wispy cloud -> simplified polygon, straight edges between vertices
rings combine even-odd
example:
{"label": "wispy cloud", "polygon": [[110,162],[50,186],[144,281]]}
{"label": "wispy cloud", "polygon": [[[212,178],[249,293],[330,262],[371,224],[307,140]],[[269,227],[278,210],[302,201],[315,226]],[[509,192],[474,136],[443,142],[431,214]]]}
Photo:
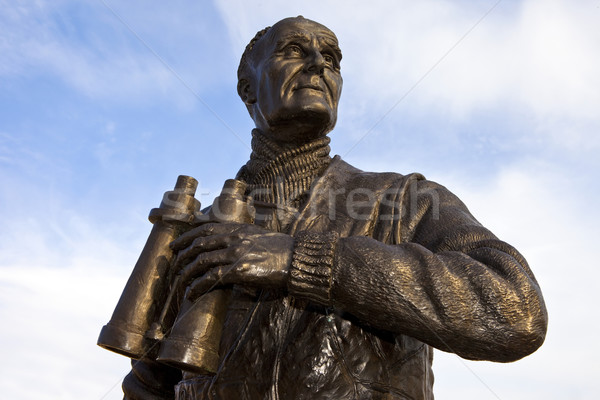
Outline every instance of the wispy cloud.
{"label": "wispy cloud", "polygon": [[[515,245],[528,261],[542,289],[548,309],[550,322],[546,343],[534,354],[510,366],[492,365],[485,363],[467,362],[502,398],[514,399],[579,397],[587,399],[600,388],[594,377],[600,373],[600,368],[594,361],[599,355],[598,351],[589,348],[600,328],[600,322],[595,318],[590,318],[590,306],[594,303],[593,294],[600,275],[595,267],[597,228],[594,222],[599,220],[599,212],[589,203],[589,193],[582,193],[577,188],[581,186],[574,177],[559,167],[527,161],[501,169],[494,178],[485,184],[474,184],[451,174],[441,177],[442,181],[465,202],[476,218],[503,240]],[[468,372],[449,356],[442,356],[440,368],[436,370],[441,378],[437,389],[450,398],[458,397],[464,388],[452,381],[458,379],[457,370],[462,373],[464,379],[469,379]],[[485,390],[474,381],[472,387],[474,394],[465,396],[469,398],[486,397]],[[567,372],[563,365],[573,365]],[[576,330],[577,339],[572,338]]]}
{"label": "wispy cloud", "polygon": [[[98,264],[99,258],[93,263],[69,259],[67,253],[60,256],[64,262],[76,264],[59,268],[41,264],[33,267],[25,259],[13,266],[2,266],[2,276],[0,280],[0,304],[13,306],[0,308],[0,316],[5,324],[0,338],[5,345],[3,352],[11,364],[11,374],[0,377],[0,385],[4,396],[22,399],[45,398],[61,398],[65,399],[94,398],[99,399],[116,383],[117,389],[110,398],[119,398],[120,380],[128,371],[129,367],[126,358],[115,357],[99,348],[94,348],[94,339],[98,334],[98,329],[107,322],[112,312],[109,299],[118,299],[124,277],[108,272],[106,266]],[[25,382],[37,382],[33,386]]]}
{"label": "wispy cloud", "polygon": [[[214,81],[200,80],[201,72],[210,68],[211,64],[200,64],[201,55],[194,57],[186,54],[185,60],[195,59],[195,70],[191,70],[192,64],[180,64],[178,53],[172,54],[173,48],[190,52],[190,48],[182,49],[181,43],[193,44],[186,35],[193,32],[198,40],[195,44],[199,45],[210,39],[207,35],[199,35],[203,28],[196,23],[183,24],[168,20],[169,16],[176,18],[167,6],[164,10],[148,10],[146,3],[134,4],[114,8],[126,22],[130,22],[133,33],[101,2],[75,2],[64,0],[50,3],[45,1],[23,2],[16,6],[3,2],[4,13],[0,17],[0,51],[3,55],[3,62],[0,66],[0,77],[27,78],[52,76],[58,78],[75,90],[92,98],[108,99],[112,102],[134,101],[143,102],[150,98],[163,98],[172,102],[180,102],[185,108],[197,101],[168,68],[160,62],[152,51],[160,53],[176,68],[184,69],[180,73],[192,87],[209,87]],[[168,24],[169,31],[164,34],[156,29],[148,31],[147,27],[158,24]],[[140,15],[152,20],[151,24],[139,20]],[[169,46],[163,41],[170,37],[172,41]],[[135,31],[139,25],[140,33]],[[196,27],[195,31],[189,27]]]}
{"label": "wispy cloud", "polygon": [[[30,111],[8,116],[0,130],[0,271],[0,318],[8,327],[0,335],[11,370],[0,376],[0,389],[6,398],[81,398],[121,398],[119,383],[128,368],[127,359],[94,346],[99,330],[108,319],[151,227],[144,215],[171,182],[161,169],[180,168],[181,161],[215,192],[223,171],[244,163],[248,152],[235,150],[229,136],[210,114],[202,123],[179,115],[166,123],[154,110],[125,117],[117,111],[146,101],[191,103],[197,101],[100,2],[50,1],[11,2],[0,0],[0,83],[29,96],[30,84],[51,82],[56,92],[55,118],[43,118]],[[597,351],[589,346],[599,328],[593,314],[596,273],[594,253],[599,216],[593,205],[599,200],[597,150],[600,145],[598,56],[598,1],[525,1],[502,1],[384,120],[351,155],[361,169],[404,171],[420,170],[458,194],[482,223],[525,254],[541,284],[549,307],[551,325],[547,343],[534,355],[510,366],[485,363],[468,364],[502,398],[564,398],[597,393]],[[106,0],[194,89],[212,87],[225,117],[235,113],[235,71],[242,49],[256,31],[284,17],[301,14],[326,24],[338,34],[344,54],[343,71],[345,82],[339,125],[333,135],[333,148],[348,149],[496,2],[417,1],[360,1],[246,2],[239,0],[179,4],[136,1],[125,4]],[[440,356],[436,368],[438,397],[485,398],[489,394],[460,362]],[[74,93],[88,96],[89,107],[68,110],[81,115],[68,127],[60,114],[62,97]],[[184,150],[168,151],[170,134],[183,142]],[[148,119],[138,133],[138,114]],[[209,204],[213,196],[203,196],[202,201]],[[96,112],[106,106],[111,112]]]}
{"label": "wispy cloud", "polygon": [[[482,110],[503,109],[509,118],[513,115],[535,120],[538,127],[530,135],[537,135],[559,146],[564,146],[563,126],[577,124],[580,128],[570,136],[568,148],[574,151],[600,146],[599,136],[594,134],[600,126],[597,111],[600,107],[600,77],[597,73],[600,55],[595,49],[600,38],[600,31],[595,27],[599,12],[596,1],[585,1],[574,5],[563,1],[538,2],[537,1],[501,2],[418,86],[388,117],[392,120],[404,110],[416,115],[438,114],[459,121],[467,120]],[[350,108],[348,115],[356,115],[364,121],[364,109],[368,103],[371,114],[376,109],[380,114],[371,115],[371,124],[390,109],[488,10],[493,2],[466,7],[461,3],[439,0],[423,2],[371,2],[367,8],[352,2],[343,3],[323,1],[303,5],[302,10],[292,4],[283,7],[267,2],[261,2],[263,13],[252,13],[253,4],[240,2],[234,7],[224,2],[218,2],[235,48],[239,52],[255,31],[283,16],[291,16],[302,13],[331,27],[339,37],[344,55],[342,69],[345,79],[344,106]],[[548,121],[562,128],[553,130]]]}
{"label": "wispy cloud", "polygon": [[[70,206],[68,199],[58,194],[50,196],[40,188],[27,182],[14,181],[10,186],[0,186],[4,208],[0,213],[3,224],[0,240],[0,317],[5,324],[0,334],[0,341],[5,344],[2,352],[10,362],[11,373],[0,376],[0,387],[3,395],[18,399],[52,398],[72,399],[89,398],[99,399],[116,385],[108,398],[121,398],[120,381],[130,368],[127,359],[113,355],[94,346],[100,327],[107,322],[143,244],[145,228],[149,230],[150,223],[140,224],[138,232],[131,232],[136,223],[116,224],[112,222],[102,223]],[[26,382],[37,382],[33,386]]]}

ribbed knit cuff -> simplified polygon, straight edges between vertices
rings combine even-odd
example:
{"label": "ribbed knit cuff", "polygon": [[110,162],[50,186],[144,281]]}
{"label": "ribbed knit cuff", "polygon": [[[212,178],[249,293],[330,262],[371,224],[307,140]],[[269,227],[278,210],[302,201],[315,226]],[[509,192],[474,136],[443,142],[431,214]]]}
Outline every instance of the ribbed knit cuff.
{"label": "ribbed knit cuff", "polygon": [[331,296],[332,274],[334,259],[335,248],[338,237],[337,232],[314,233],[316,232],[300,231],[295,238],[295,245],[290,272],[290,278],[288,282],[288,290],[290,294],[311,300],[323,305],[330,306],[332,302]]}

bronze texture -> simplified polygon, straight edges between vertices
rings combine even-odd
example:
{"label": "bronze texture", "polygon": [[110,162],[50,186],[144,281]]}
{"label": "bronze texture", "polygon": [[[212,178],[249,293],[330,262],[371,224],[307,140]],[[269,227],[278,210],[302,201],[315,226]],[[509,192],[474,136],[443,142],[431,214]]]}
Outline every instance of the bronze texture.
{"label": "bronze texture", "polygon": [[[197,299],[193,301],[186,297],[179,311],[179,315],[174,323],[170,334],[162,341],[157,360],[164,363],[189,371],[206,374],[213,374],[217,371],[219,363],[219,344],[231,293],[230,289],[222,288],[206,292]],[[245,198],[246,183],[232,179],[225,182],[222,192],[215,200],[206,218],[206,222],[219,223],[227,222],[250,223],[254,222],[254,210],[251,203]],[[182,281],[186,283],[186,278],[179,275],[174,284],[175,292]],[[203,220],[202,216],[198,216],[198,220]]]}
{"label": "bronze texture", "polygon": [[[152,260],[161,256],[166,261],[158,266],[152,262],[133,268],[135,286],[129,282],[108,326],[129,330],[129,321],[140,321],[133,332],[135,346],[106,344],[104,327],[99,344],[137,359],[122,385],[126,399],[245,399],[433,399],[433,347],[468,359],[510,362],[529,355],[543,344],[547,327],[547,313],[541,291],[525,259],[518,251],[483,227],[451,191],[419,174],[373,173],[357,169],[336,156],[330,158],[328,133],[334,128],[342,85],[341,54],[335,34],[324,26],[300,16],[283,20],[257,33],[245,50],[238,69],[238,93],[255,123],[250,159],[204,214],[197,213],[163,239],[152,238]],[[159,354],[141,345],[142,338],[150,339]],[[153,279],[135,280],[140,268]]]}
{"label": "bronze texture", "polygon": [[197,186],[197,180],[187,176],[180,176],[173,191],[166,192],[159,208],[151,210],[149,218],[154,225],[143,250],[133,270],[111,319],[103,328],[98,339],[98,345],[135,359],[145,356],[152,350],[155,344],[154,340],[146,335],[152,324],[157,321],[168,293],[168,276],[172,273],[170,266],[174,254],[168,245],[178,235],[177,231],[190,223],[201,204],[193,197]]}

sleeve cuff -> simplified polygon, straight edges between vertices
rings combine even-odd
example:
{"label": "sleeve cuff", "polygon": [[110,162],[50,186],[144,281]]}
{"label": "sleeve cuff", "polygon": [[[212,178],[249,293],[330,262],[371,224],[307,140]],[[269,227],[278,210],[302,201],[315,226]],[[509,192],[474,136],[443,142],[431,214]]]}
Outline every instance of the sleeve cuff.
{"label": "sleeve cuff", "polygon": [[308,299],[320,304],[328,306],[332,305],[331,291],[335,249],[338,236],[336,232],[315,233],[317,232],[300,231],[295,238],[295,244],[290,272],[290,278],[288,282],[288,291],[292,295]]}

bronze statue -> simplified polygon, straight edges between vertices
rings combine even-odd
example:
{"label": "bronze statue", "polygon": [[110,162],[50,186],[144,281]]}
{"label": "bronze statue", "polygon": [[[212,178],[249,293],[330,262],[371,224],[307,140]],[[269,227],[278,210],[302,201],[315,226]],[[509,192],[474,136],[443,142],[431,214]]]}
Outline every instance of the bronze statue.
{"label": "bronze statue", "polygon": [[[210,208],[200,213],[192,201],[159,213],[164,224],[173,222],[175,241],[153,256],[166,260],[168,267],[157,268],[154,260],[145,272],[153,282],[141,308],[124,292],[126,312],[117,309],[98,343],[133,357],[132,371],[122,383],[126,399],[433,399],[432,346],[468,359],[510,362],[534,352],[544,341],[548,319],[541,291],[524,258],[514,248],[498,239],[472,216],[462,202],[446,189],[419,174],[371,173],[359,170],[330,154],[328,134],[335,126],[342,85],[340,62],[342,57],[336,36],[327,27],[302,17],[287,18],[257,33],[243,53],[238,72],[238,92],[255,123],[251,157]],[[129,339],[127,315],[142,322]],[[137,280],[131,290],[137,294],[147,283]],[[138,352],[128,351],[135,343]]]}

